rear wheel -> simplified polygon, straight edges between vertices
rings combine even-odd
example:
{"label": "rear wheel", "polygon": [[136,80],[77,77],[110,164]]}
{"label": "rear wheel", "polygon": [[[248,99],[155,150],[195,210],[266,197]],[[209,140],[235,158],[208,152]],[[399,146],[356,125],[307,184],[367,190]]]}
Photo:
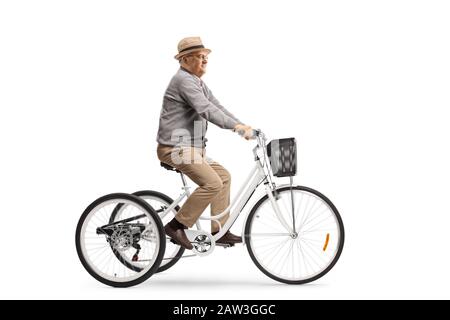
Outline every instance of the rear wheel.
{"label": "rear wheel", "polygon": [[261,271],[272,279],[289,284],[304,284],[318,279],[331,270],[338,260],[343,249],[344,241],[344,226],[338,211],[331,201],[319,192],[310,188],[299,186],[277,188],[278,196],[276,202],[279,208],[279,215],[274,209],[267,195],[260,199],[251,210],[245,226],[245,241],[252,260]]}
{"label": "rear wheel", "polygon": [[[96,279],[105,284],[116,287],[127,287],[139,284],[147,279],[158,270],[165,252],[165,235],[162,223],[158,215],[148,203],[136,196],[122,193],[116,193],[101,197],[88,206],[81,216],[77,226],[75,239],[77,252],[81,262],[87,271]],[[122,219],[110,222],[111,213],[120,207],[122,212]],[[134,268],[127,267],[124,261],[132,261],[134,256],[138,257],[133,263]]]}

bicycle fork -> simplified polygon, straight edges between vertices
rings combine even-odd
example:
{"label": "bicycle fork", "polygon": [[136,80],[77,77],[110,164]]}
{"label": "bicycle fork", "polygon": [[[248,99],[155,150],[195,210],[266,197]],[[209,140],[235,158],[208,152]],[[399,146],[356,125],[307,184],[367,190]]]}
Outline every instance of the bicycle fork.
{"label": "bicycle fork", "polygon": [[[284,218],[281,212],[277,202],[274,196],[273,197],[273,192],[268,183],[265,186],[267,195],[268,195],[271,204],[273,209],[275,212],[278,219],[283,226],[288,232],[292,234],[294,232],[293,228],[291,228]],[[276,189],[274,189],[274,192],[276,192]]]}

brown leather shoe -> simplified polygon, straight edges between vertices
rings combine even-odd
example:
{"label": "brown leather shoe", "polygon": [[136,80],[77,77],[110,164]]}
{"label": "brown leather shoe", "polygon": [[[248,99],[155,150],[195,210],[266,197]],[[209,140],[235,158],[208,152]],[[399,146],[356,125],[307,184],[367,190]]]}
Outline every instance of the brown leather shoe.
{"label": "brown leather shoe", "polygon": [[193,247],[186,235],[183,228],[178,228],[180,229],[174,228],[169,222],[164,228],[166,235],[173,239],[175,242],[181,246],[186,249],[191,250],[193,249]]}
{"label": "brown leather shoe", "polygon": [[[229,231],[227,231],[220,239],[216,240],[216,243],[229,244],[243,243],[242,242],[242,238],[239,236],[233,234]],[[218,234],[217,233],[217,232],[213,232],[212,235]]]}

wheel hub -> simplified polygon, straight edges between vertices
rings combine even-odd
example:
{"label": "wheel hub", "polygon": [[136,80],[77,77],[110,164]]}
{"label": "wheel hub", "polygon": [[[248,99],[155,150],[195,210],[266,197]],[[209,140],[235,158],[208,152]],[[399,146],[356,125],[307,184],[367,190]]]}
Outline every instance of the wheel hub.
{"label": "wheel hub", "polygon": [[117,228],[113,233],[111,236],[110,240],[113,247],[114,248],[119,251],[124,251],[130,248],[133,242],[133,236],[129,229],[121,228]]}

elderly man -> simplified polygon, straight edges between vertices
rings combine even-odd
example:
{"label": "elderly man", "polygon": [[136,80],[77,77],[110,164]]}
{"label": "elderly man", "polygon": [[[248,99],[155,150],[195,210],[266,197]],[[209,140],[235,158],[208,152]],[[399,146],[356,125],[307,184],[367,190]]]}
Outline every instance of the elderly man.
{"label": "elderly man", "polygon": [[[178,45],[178,54],[174,57],[180,62],[180,68],[171,80],[164,96],[157,137],[158,146],[157,153],[159,160],[181,171],[199,186],[186,201],[177,214],[165,227],[166,234],[183,247],[187,249],[194,248],[183,230],[193,226],[206,207],[211,204],[211,215],[216,215],[222,212],[229,206],[231,177],[228,171],[218,163],[206,157],[205,152],[206,140],[205,136],[208,121],[224,129],[230,129],[234,131],[244,132],[243,137],[248,140],[252,138],[252,130],[250,126],[245,125],[221,105],[201,78],[205,74],[210,50],[204,47],[199,37],[189,37],[181,40]],[[241,238],[228,231],[223,237],[217,240],[218,243],[231,244],[242,242]],[[211,231],[214,235],[220,230],[217,222],[211,221]],[[224,225],[228,218],[228,214],[219,219],[220,224]]]}

